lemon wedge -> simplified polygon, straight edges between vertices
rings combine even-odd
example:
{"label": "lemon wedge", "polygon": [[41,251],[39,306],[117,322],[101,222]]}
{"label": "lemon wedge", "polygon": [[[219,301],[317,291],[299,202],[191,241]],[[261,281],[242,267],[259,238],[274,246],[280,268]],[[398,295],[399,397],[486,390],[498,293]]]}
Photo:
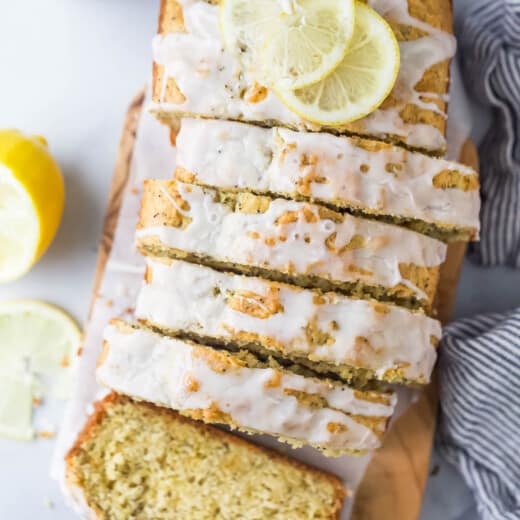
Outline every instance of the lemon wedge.
{"label": "lemon wedge", "polygon": [[355,2],[355,28],[347,53],[335,70],[321,81],[309,87],[298,89],[275,89],[276,94],[286,106],[304,119],[321,124],[338,125],[354,121],[363,117],[377,109],[390,93],[396,81],[399,72],[400,56],[399,46],[393,31],[386,21],[374,10],[358,1]]}
{"label": "lemon wedge", "polygon": [[26,273],[43,254],[51,242],[59,226],[64,204],[64,183],[59,167],[48,151],[44,138],[26,136],[15,130],[0,130],[0,283],[14,280]]}
{"label": "lemon wedge", "polygon": [[220,25],[226,45],[230,50],[237,52],[246,65],[254,68],[256,79],[265,84],[281,89],[292,89],[301,88],[318,82],[333,70],[342,60],[346,52],[354,30],[354,0],[223,0],[220,5]]}
{"label": "lemon wedge", "polygon": [[65,398],[69,395],[73,371],[81,338],[80,330],[74,320],[63,311],[55,306],[40,301],[22,300],[20,301],[0,302],[0,435],[21,440],[30,440],[33,435],[31,416],[33,398],[42,392],[53,398]]}

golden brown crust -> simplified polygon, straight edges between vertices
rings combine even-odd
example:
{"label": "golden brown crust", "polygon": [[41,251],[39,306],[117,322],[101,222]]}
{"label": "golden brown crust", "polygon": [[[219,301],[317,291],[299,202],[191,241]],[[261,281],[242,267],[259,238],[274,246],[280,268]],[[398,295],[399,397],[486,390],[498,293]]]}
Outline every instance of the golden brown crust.
{"label": "golden brown crust", "polygon": [[[311,474],[320,479],[327,481],[335,489],[335,502],[334,511],[331,519],[339,519],[343,502],[348,493],[340,479],[334,475],[323,471],[296,460],[290,458],[273,450],[255,445],[241,438],[200,422],[188,418],[175,411],[145,402],[138,402],[128,397],[113,392],[94,404],[94,411],[87,421],[83,429],[78,436],[73,446],[65,457],[67,469],[67,481],[74,484],[74,477],[72,469],[73,460],[86,442],[96,435],[96,430],[101,426],[109,408],[121,404],[130,403],[148,410],[155,414],[159,414],[166,418],[173,423],[181,423],[186,424],[201,433],[218,439],[225,443],[232,444],[247,449],[250,453],[266,456],[271,460],[275,460]],[[91,509],[96,509],[90,504]]]}
{"label": "golden brown crust", "polygon": [[[91,438],[95,437],[97,428],[101,426],[103,420],[107,414],[107,410],[109,406],[117,404],[122,399],[126,399],[113,392],[102,400],[94,403],[94,410],[87,420],[82,430],[78,435],[72,447],[65,456],[65,481],[74,496],[73,488],[79,485],[73,470],[73,460],[79,453],[83,444],[87,443]],[[90,509],[101,519],[103,512],[84,495],[85,501]]]}
{"label": "golden brown crust", "polygon": [[163,67],[159,66],[157,63],[153,62],[152,69],[152,100],[157,103],[160,102],[160,98],[162,81],[162,77]]}
{"label": "golden brown crust", "polygon": [[472,175],[465,175],[455,170],[445,169],[436,175],[432,180],[433,185],[438,188],[445,189],[457,189],[465,191],[465,192],[478,190],[480,187],[479,177],[476,173]]}
{"label": "golden brown crust", "polygon": [[157,32],[160,33],[183,32],[185,29],[182,6],[176,1],[161,0]]}
{"label": "golden brown crust", "polygon": [[408,0],[409,11],[410,15],[423,21],[434,27],[449,33],[453,33],[452,0]]}
{"label": "golden brown crust", "polygon": [[96,427],[100,426],[107,412],[107,408],[111,405],[114,405],[128,398],[120,396],[113,391],[102,400],[94,402],[94,410],[87,420],[82,430],[77,437],[75,443],[66,455],[65,460],[69,466],[71,459],[75,457],[83,444],[95,436],[95,431]]}

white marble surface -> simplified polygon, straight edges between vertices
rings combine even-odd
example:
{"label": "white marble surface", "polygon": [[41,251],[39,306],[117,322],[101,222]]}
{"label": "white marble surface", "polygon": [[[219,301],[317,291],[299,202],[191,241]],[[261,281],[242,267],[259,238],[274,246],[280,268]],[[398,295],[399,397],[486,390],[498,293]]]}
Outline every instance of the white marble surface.
{"label": "white marble surface", "polygon": [[[66,178],[67,198],[63,223],[56,239],[45,257],[28,276],[18,282],[0,287],[0,299],[17,298],[42,298],[63,306],[81,322],[85,319],[92,286],[96,254],[121,127],[128,102],[148,77],[150,61],[150,38],[155,30],[158,0],[34,0],[20,1],[0,0],[0,127],[17,127],[25,131],[45,135],[62,167]],[[56,484],[47,477],[53,441],[41,440],[31,444],[20,444],[0,439],[0,518],[23,520],[32,518],[62,520],[74,517],[64,504]],[[457,303],[456,316],[467,316],[477,312],[504,310],[520,303],[520,296],[513,291],[520,281],[520,273],[504,269],[481,269],[466,262]],[[434,458],[432,465],[439,465],[439,471],[429,481],[421,519],[467,520],[476,518],[470,493],[454,470]],[[485,131],[487,119],[475,106],[474,133],[477,138]],[[461,15],[472,0],[455,0],[456,9]],[[52,415],[56,421],[60,411],[58,406]],[[44,504],[52,500],[52,509]]]}

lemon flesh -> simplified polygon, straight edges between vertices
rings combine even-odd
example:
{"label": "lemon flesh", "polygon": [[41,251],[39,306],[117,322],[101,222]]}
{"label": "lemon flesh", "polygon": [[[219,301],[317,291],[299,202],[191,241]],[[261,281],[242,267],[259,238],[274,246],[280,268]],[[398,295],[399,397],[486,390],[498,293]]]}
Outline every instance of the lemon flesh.
{"label": "lemon flesh", "polygon": [[396,81],[399,69],[400,55],[398,42],[390,26],[377,12],[360,2],[356,2],[354,33],[346,55],[336,69],[323,80],[309,87],[294,90],[276,89],[276,93],[285,105],[304,119],[321,124],[336,125],[344,124],[361,118],[376,110],[390,93]]}
{"label": "lemon flesh", "polygon": [[301,88],[318,82],[333,70],[341,61],[347,51],[354,29],[354,0],[222,0],[220,11],[220,25],[227,47],[238,54],[247,66],[253,68],[256,79],[265,84],[282,89],[290,89]]}
{"label": "lemon flesh", "polygon": [[18,277],[29,269],[33,262],[38,243],[39,226],[37,214],[30,198],[21,185],[16,180],[10,170],[0,164],[0,281],[8,281]]}
{"label": "lemon flesh", "polygon": [[46,144],[40,138],[28,137],[15,130],[0,130],[0,283],[14,280],[26,273],[43,254],[53,239],[59,226],[64,206],[64,183],[59,167],[47,150]]}
{"label": "lemon flesh", "polygon": [[0,394],[0,436],[24,441],[31,440],[34,434],[31,422],[32,382],[29,375],[24,378],[14,376],[10,374],[2,374],[3,381],[0,384],[2,391]]}
{"label": "lemon flesh", "polygon": [[31,420],[32,403],[33,397],[42,392],[53,398],[64,398],[68,396],[78,349],[81,339],[80,331],[74,320],[57,307],[38,301],[12,301],[0,303],[0,435],[21,440],[30,440],[33,435]]}

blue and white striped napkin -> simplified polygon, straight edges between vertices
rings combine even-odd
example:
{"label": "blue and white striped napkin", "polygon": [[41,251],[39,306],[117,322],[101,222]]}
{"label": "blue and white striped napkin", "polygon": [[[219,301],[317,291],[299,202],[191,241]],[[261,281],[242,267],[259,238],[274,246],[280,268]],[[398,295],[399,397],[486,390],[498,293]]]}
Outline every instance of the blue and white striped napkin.
{"label": "blue and white striped napkin", "polygon": [[520,516],[520,308],[505,315],[493,314],[462,320],[446,327],[440,351],[440,391],[441,411],[438,432],[438,449],[447,460],[458,468],[475,497],[478,510],[484,520],[518,520]]}
{"label": "blue and white striped napkin", "polygon": [[483,201],[481,216],[482,225],[481,240],[473,249],[476,259],[486,265],[506,264],[520,268],[520,0],[477,0],[455,27],[459,45],[460,62],[467,89],[481,103],[493,109],[494,121],[480,147],[482,197]]}
{"label": "blue and white striped napkin", "polygon": [[[440,350],[440,387],[441,407],[437,437],[438,449],[445,458],[457,467],[474,494],[479,514],[483,520],[520,520],[520,308],[505,314],[491,314],[463,320],[446,327]],[[485,265],[506,264],[520,269],[520,0],[475,0],[457,28],[462,70],[469,91],[480,102],[493,109],[494,121],[480,148],[482,196],[483,202],[481,217],[482,225],[481,242],[472,248],[473,258]]]}

